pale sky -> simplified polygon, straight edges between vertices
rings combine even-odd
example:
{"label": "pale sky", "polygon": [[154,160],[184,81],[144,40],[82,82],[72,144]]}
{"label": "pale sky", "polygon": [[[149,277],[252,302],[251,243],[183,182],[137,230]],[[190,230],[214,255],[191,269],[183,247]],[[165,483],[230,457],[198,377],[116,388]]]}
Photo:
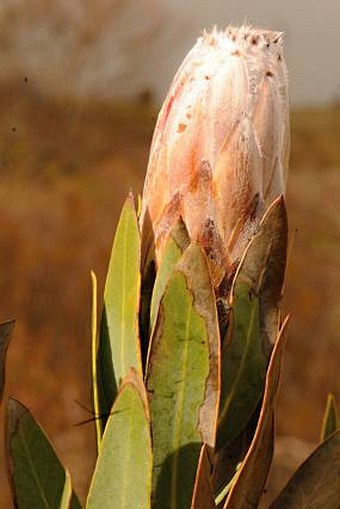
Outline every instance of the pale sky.
{"label": "pale sky", "polygon": [[110,99],[121,96],[130,97],[146,90],[153,91],[159,103],[165,97],[173,76],[188,51],[195,43],[203,28],[210,29],[215,23],[221,30],[231,23],[241,25],[244,21],[265,28],[286,32],[285,55],[290,77],[290,95],[293,105],[324,104],[336,100],[340,103],[340,0],[126,0],[122,3],[111,0],[48,0],[0,0],[0,43],[1,79],[15,79],[28,76],[32,85],[45,94]]}
{"label": "pale sky", "polygon": [[187,25],[187,30],[181,42],[183,49],[181,54],[180,43],[176,49],[178,53],[177,61],[181,59],[201,29],[210,27],[216,23],[222,29],[230,23],[239,24],[246,20],[251,24],[286,32],[285,53],[290,76],[290,90],[292,103],[322,103],[330,101],[337,95],[340,102],[340,0],[192,0],[165,0],[172,11],[182,19],[182,25]]}

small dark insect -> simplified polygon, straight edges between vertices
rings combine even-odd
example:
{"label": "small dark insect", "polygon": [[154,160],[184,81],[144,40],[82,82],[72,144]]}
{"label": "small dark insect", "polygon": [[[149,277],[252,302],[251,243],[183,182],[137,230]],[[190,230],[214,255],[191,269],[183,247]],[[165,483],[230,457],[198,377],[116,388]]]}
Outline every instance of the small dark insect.
{"label": "small dark insect", "polygon": [[107,419],[108,417],[117,413],[121,413],[122,412],[117,412],[107,413],[100,415],[96,416],[93,410],[90,409],[77,400],[73,401],[88,413],[92,415],[93,416],[80,422],[74,424],[75,427],[81,426],[90,423],[97,421],[95,420]]}

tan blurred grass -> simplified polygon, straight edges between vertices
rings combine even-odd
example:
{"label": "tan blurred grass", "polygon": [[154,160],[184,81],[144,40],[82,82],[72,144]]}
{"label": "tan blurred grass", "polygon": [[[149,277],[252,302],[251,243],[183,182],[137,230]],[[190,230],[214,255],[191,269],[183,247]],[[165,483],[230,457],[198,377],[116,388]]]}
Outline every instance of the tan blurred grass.
{"label": "tan blurred grass", "polygon": [[[101,291],[118,213],[129,186],[137,193],[141,190],[154,120],[154,112],[147,106],[129,107],[120,105],[55,103],[35,94],[26,81],[0,88],[0,313],[2,320],[12,315],[18,320],[15,335],[9,351],[6,395],[16,396],[31,409],[54,442],[58,452],[73,476],[77,492],[84,498],[94,459],[94,439],[92,425],[73,427],[77,423],[89,417],[75,399],[90,407],[89,334],[90,296],[89,272],[92,268],[97,272]],[[293,313],[288,350],[278,408],[278,434],[292,436],[308,444],[300,450],[307,451],[309,442],[317,441],[327,391],[340,392],[337,366],[339,357],[340,305],[340,201],[340,110],[300,110],[292,116],[293,146],[288,198],[293,229],[297,228],[291,254],[286,287],[285,309]],[[10,507],[4,469],[1,468],[0,508]],[[291,467],[282,465],[282,459],[277,471],[281,475],[272,481],[276,488],[289,473]],[[304,459],[298,455],[295,463]]]}

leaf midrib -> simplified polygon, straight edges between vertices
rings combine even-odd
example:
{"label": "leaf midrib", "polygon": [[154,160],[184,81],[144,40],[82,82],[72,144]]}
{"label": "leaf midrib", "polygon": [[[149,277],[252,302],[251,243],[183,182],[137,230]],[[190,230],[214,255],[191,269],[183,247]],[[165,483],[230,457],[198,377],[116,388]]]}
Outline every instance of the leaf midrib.
{"label": "leaf midrib", "polygon": [[123,237],[123,265],[122,276],[121,293],[122,297],[121,310],[121,330],[120,343],[121,359],[121,372],[118,380],[116,381],[118,387],[120,384],[120,382],[124,375],[125,367],[125,340],[124,342],[125,334],[125,330],[126,302],[125,294],[126,276],[127,254],[126,252],[127,236],[128,229],[127,225],[124,230]]}
{"label": "leaf midrib", "polygon": [[177,452],[173,455],[172,466],[171,493],[171,509],[177,509],[177,488],[178,468],[180,437],[180,433],[176,433],[176,429],[181,428],[183,417],[183,406],[185,390],[185,383],[187,376],[187,368],[186,370],[188,355],[188,340],[190,332],[190,328],[193,306],[193,302],[191,299],[190,306],[188,311],[187,320],[185,331],[185,344],[182,359],[182,369],[183,377],[181,385],[181,390],[179,391],[178,404],[179,411],[175,413],[177,417],[175,421],[173,440],[173,450]]}
{"label": "leaf midrib", "polygon": [[22,440],[25,451],[27,456],[28,462],[31,468],[31,472],[34,480],[36,484],[42,500],[46,508],[50,508],[51,507],[46,497],[43,489],[40,482],[38,474],[35,468],[35,464],[31,456],[29,447],[27,445],[25,438],[25,434],[23,431],[22,436]]}

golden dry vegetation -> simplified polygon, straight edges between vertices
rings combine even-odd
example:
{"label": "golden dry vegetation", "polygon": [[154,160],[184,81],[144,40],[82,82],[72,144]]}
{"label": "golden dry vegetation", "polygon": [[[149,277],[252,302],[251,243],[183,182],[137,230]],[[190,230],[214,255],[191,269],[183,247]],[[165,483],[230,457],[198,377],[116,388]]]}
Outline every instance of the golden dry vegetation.
{"label": "golden dry vegetation", "polygon": [[[129,187],[137,194],[141,190],[155,118],[153,109],[146,104],[130,105],[85,104],[50,100],[35,93],[23,76],[22,81],[0,86],[0,319],[15,316],[17,323],[14,338],[9,350],[5,398],[12,394],[28,406],[52,439],[61,458],[71,471],[77,492],[84,498],[94,459],[94,430],[91,424],[74,426],[90,416],[76,401],[90,408],[90,269],[96,270],[102,291],[111,245],[119,210]],[[292,233],[290,260],[286,285],[285,310],[293,314],[277,417],[277,433],[281,438],[277,447],[278,458],[273,485],[283,482],[291,468],[304,457],[312,442],[317,441],[327,391],[334,391],[340,400],[340,383],[337,374],[340,350],[340,111],[334,109],[295,111],[292,116],[292,157],[288,196]],[[4,453],[1,445],[1,481],[0,508],[10,507],[4,464]]]}

